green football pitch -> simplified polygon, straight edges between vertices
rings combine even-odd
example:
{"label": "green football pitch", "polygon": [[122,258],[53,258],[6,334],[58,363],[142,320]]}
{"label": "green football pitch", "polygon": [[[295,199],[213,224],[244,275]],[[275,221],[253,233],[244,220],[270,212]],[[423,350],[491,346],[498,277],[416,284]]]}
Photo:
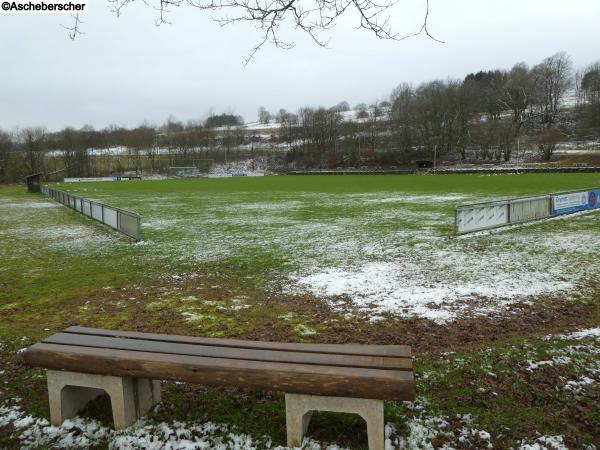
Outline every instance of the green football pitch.
{"label": "green football pitch", "polygon": [[[0,187],[0,319],[0,351],[6,352],[6,367],[0,369],[4,395],[25,398],[21,406],[37,417],[46,414],[43,381],[35,371],[18,372],[18,349],[71,324],[212,336],[320,342],[360,342],[399,343],[407,338],[423,356],[418,358],[419,386],[431,415],[471,414],[499,448],[508,447],[521,438],[534,442],[536,429],[590,442],[594,436],[576,425],[578,418],[562,418],[559,406],[570,393],[547,393],[542,379],[531,379],[528,361],[571,361],[563,382],[592,377],[593,356],[599,349],[592,341],[582,353],[563,354],[570,341],[543,341],[542,335],[565,330],[565,323],[580,327],[599,324],[600,212],[580,214],[461,237],[454,237],[454,208],[460,204],[600,186],[600,174],[526,174],[520,175],[366,176],[291,176],[58,184],[52,187],[141,214],[143,239],[138,243],[38,194],[26,194],[23,187]],[[251,404],[244,415],[231,406],[228,394],[210,393],[213,405],[205,405],[207,417],[194,413],[192,419],[228,422],[255,436],[267,435],[282,445],[283,427],[270,431],[268,410],[281,421],[281,398]],[[410,438],[409,428],[420,420],[416,412],[407,426],[404,409],[385,411],[401,440]],[[447,396],[485,396],[483,390],[505,393],[492,407],[466,400],[464,407]],[[188,419],[181,405],[181,388],[173,386],[169,395],[175,418]],[[585,421],[597,417],[597,398],[581,405]],[[557,376],[565,367],[555,363],[544,366],[544,376]],[[539,396],[532,408],[522,395],[527,389]],[[544,404],[553,404],[557,411],[546,424]],[[508,377],[491,382],[484,374],[504,371]],[[344,430],[356,427],[326,416]],[[520,372],[519,383],[513,385],[507,374]],[[457,351],[456,357],[439,357],[439,351]],[[459,388],[461,379],[467,377],[475,384]],[[479,340],[488,353],[470,345]],[[16,445],[18,438],[7,438],[7,445]]]}

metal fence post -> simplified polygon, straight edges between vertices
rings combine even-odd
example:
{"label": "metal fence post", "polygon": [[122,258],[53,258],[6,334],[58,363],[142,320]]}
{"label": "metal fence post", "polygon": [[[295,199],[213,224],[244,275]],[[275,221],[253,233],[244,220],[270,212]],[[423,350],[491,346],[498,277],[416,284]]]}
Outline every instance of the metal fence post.
{"label": "metal fence post", "polygon": [[455,235],[458,234],[458,218],[459,212],[458,208],[455,209],[454,226],[454,233]]}

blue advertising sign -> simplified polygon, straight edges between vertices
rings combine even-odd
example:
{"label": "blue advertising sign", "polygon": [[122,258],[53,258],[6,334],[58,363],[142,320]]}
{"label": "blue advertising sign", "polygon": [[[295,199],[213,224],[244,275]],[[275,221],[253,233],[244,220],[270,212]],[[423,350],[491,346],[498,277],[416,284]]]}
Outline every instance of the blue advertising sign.
{"label": "blue advertising sign", "polygon": [[554,214],[559,215],[566,214],[598,208],[600,207],[600,190],[596,190],[590,191],[558,195],[553,197]]}
{"label": "blue advertising sign", "polygon": [[598,191],[590,191],[588,194],[588,207],[591,209],[595,208],[600,207],[600,190]]}

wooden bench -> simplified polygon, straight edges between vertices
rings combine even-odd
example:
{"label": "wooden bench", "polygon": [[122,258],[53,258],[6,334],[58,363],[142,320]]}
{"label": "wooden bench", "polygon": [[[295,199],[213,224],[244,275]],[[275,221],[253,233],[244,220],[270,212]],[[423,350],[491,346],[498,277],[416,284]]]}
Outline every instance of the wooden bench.
{"label": "wooden bench", "polygon": [[66,419],[73,416],[90,400],[106,392],[110,396],[115,427],[122,428],[129,426],[160,401],[160,380],[176,380],[211,386],[227,386],[285,392],[286,416],[288,446],[300,445],[307,428],[312,411],[320,410],[357,413],[366,420],[370,449],[384,449],[383,400],[414,400],[414,385],[410,347],[395,345],[346,345],[281,343],[181,336],[75,327],[71,327],[28,348],[24,353],[25,362],[31,366],[46,368],[52,425],[59,425]]}

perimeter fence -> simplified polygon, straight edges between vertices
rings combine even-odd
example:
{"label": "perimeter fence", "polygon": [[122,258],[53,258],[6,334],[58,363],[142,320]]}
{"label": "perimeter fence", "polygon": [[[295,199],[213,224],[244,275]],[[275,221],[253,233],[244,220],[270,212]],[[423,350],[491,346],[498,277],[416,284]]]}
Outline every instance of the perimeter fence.
{"label": "perimeter fence", "polygon": [[47,186],[42,186],[41,191],[43,195],[75,210],[84,215],[100,222],[132,238],[136,241],[140,241],[141,237],[141,219],[139,215],[133,212],[110,206],[74,195],[66,192],[50,188]]}
{"label": "perimeter fence", "polygon": [[458,235],[543,219],[593,209],[600,208],[600,189],[591,189],[557,193],[540,196],[525,197],[480,203],[460,205],[455,209],[455,234]]}

